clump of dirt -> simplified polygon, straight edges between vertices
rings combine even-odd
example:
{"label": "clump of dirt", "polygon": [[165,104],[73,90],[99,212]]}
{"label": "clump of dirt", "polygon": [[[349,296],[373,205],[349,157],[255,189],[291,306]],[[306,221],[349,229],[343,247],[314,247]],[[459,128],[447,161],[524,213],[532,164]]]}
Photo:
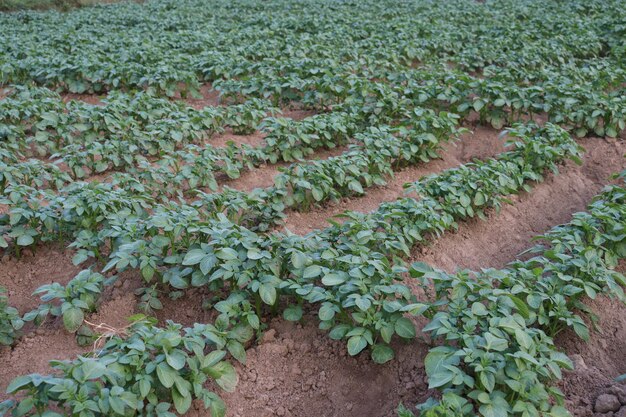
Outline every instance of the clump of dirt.
{"label": "clump of dirt", "polygon": [[316,114],[316,112],[312,110],[300,109],[283,109],[282,112],[281,117],[290,118],[294,120],[299,121],[312,116]]}
{"label": "clump of dirt", "polygon": [[[216,107],[221,105],[220,93],[216,90],[214,90],[211,84],[209,83],[201,85],[200,92],[201,98],[197,98],[187,97],[184,101],[189,105],[197,109],[201,109],[205,107]],[[180,93],[176,93],[174,99],[181,99]]]}
{"label": "clump of dirt", "polygon": [[43,327],[30,334],[26,335],[13,347],[0,347],[0,400],[6,398],[6,388],[15,377],[33,373],[50,374],[51,370],[48,364],[50,360],[69,360],[89,351],[91,347],[81,347],[76,344],[74,335],[67,332],[57,327]]}
{"label": "clump of dirt", "polygon": [[62,100],[66,103],[70,101],[81,101],[88,104],[98,106],[103,106],[104,104],[102,100],[102,96],[97,95],[93,94],[81,94],[69,93],[65,93],[61,95]]}
{"label": "clump of dirt", "polygon": [[226,147],[229,142],[233,142],[234,144],[239,145],[245,144],[254,147],[261,147],[264,143],[265,133],[258,131],[249,135],[237,135],[233,133],[231,129],[226,129],[225,132],[214,136],[207,140],[207,144],[216,148],[222,148]]}
{"label": "clump of dirt", "polygon": [[[586,342],[580,338],[572,331],[565,331],[555,339],[558,346],[569,355],[573,362],[575,367],[573,371],[565,372],[559,387],[565,395],[567,407],[575,417],[605,416],[626,417],[626,387],[614,379],[626,373],[626,306],[617,300],[599,296],[596,300],[586,300],[585,303],[597,317],[599,329],[591,333],[590,340]],[[626,262],[623,262],[617,270],[622,273],[626,273]],[[618,402],[606,396],[618,398]]]}

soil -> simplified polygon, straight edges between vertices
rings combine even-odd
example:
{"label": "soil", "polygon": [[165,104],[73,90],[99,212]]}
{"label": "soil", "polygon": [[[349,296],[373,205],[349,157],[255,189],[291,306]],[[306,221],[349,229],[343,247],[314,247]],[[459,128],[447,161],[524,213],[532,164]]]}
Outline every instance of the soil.
{"label": "soil", "polygon": [[[395,346],[396,359],[382,366],[374,364],[366,353],[349,358],[344,343],[330,340],[325,333],[317,329],[315,317],[307,316],[301,325],[277,318],[270,321],[262,340],[247,351],[247,363],[237,365],[240,381],[234,393],[221,393],[228,406],[228,416],[359,417],[393,416],[400,401],[409,407],[429,397],[423,366],[424,356],[430,347],[423,337]],[[513,198],[513,205],[505,205],[500,213],[490,212],[488,221],[471,221],[460,224],[459,232],[446,234],[428,246],[415,248],[411,260],[420,260],[450,271],[461,268],[503,267],[531,244],[532,237],[570,219],[573,212],[581,211],[609,180],[609,175],[625,168],[626,142],[591,138],[579,141],[587,150],[583,165],[565,164],[558,176],[548,175],[545,181],[534,186],[532,193],[523,193]],[[599,299],[588,303],[599,317],[603,332],[586,344],[567,332],[560,335],[556,341],[578,365],[576,370],[565,374],[560,386],[565,394],[568,408],[577,416],[606,416],[593,411],[598,398],[618,390],[612,379],[626,371],[626,308],[613,300]],[[447,169],[476,158],[492,157],[503,149],[496,130],[478,127],[458,144],[445,146],[441,159],[400,171],[386,186],[370,189],[366,197],[343,200],[305,213],[290,213],[285,226],[295,233],[303,233],[325,226],[326,219],[347,209],[370,211],[383,202],[403,196],[402,185],[423,175]],[[0,265],[0,284],[9,289],[9,301],[23,313],[35,307],[39,301],[30,294],[41,285],[55,281],[65,283],[81,269],[71,264],[72,252],[56,245],[45,245],[17,260],[5,257]],[[27,329],[27,334],[12,348],[0,348],[0,393],[18,375],[34,372],[47,373],[49,359],[68,359],[92,348],[77,346],[73,336],[63,331],[61,322],[51,320],[38,330]],[[130,272],[121,275],[114,287],[106,292],[98,313],[88,318],[91,323],[122,327],[127,324],[126,318],[137,312],[134,290],[143,285],[140,276]],[[163,298],[164,310],[155,313],[161,322],[169,319],[186,324],[211,320],[211,313],[201,308],[206,294],[201,290],[192,290],[176,301]],[[277,166],[266,166],[247,174],[227,185],[246,190],[269,183],[277,171]],[[209,416],[198,403],[190,416]]]}
{"label": "soil", "polygon": [[65,103],[73,100],[76,101],[81,101],[88,104],[93,105],[100,106],[104,105],[101,98],[106,96],[101,97],[93,94],[82,94],[68,93],[64,93],[61,97]]}
{"label": "soil", "polygon": [[0,286],[5,287],[8,292],[9,304],[16,308],[23,314],[37,307],[40,303],[39,297],[31,294],[42,285],[58,282],[64,284],[70,281],[82,268],[72,265],[73,251],[64,249],[61,244],[44,246],[37,249],[34,255],[29,249],[22,251],[21,259],[17,260],[6,255],[2,259],[0,266]]}

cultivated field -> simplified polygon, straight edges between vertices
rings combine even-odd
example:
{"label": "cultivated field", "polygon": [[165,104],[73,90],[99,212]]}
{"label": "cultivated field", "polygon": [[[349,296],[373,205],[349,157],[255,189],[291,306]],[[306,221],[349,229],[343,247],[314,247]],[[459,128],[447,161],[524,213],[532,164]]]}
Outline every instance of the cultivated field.
{"label": "cultivated field", "polygon": [[0,416],[83,417],[125,416],[457,417],[626,416],[626,312],[626,159],[626,24],[622,0],[353,1],[327,0],[154,0],[96,6],[70,11],[0,13],[0,402]]}

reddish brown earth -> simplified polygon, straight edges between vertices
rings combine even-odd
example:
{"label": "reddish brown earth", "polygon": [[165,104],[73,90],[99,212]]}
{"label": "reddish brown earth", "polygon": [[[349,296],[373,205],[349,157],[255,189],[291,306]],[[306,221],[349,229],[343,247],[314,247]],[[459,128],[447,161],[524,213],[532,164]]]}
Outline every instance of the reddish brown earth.
{"label": "reddish brown earth", "polygon": [[[372,363],[367,354],[349,358],[343,343],[330,340],[325,333],[317,330],[315,317],[307,316],[302,324],[293,324],[278,318],[271,320],[262,341],[248,349],[246,365],[237,365],[241,380],[235,392],[222,394],[228,404],[228,416],[359,417],[392,416],[399,402],[411,406],[431,395],[424,380],[423,359],[430,346],[423,337],[396,346],[397,358],[383,366]],[[461,224],[458,232],[446,234],[428,246],[414,249],[412,260],[421,260],[450,271],[460,268],[503,267],[531,244],[532,237],[570,219],[573,212],[581,211],[609,180],[609,175],[625,168],[626,143],[614,140],[586,139],[580,142],[587,150],[583,167],[566,164],[558,176],[548,175],[545,182],[534,185],[532,192],[519,195],[498,214],[490,212],[488,221],[470,221]],[[585,343],[565,332],[557,338],[557,344],[571,355],[578,368],[565,374],[560,386],[566,396],[568,408],[577,416],[609,416],[592,411],[599,394],[612,395],[621,388],[611,380],[626,371],[626,309],[614,301],[600,299],[588,303],[600,318],[603,334],[593,334],[591,342]],[[382,202],[403,196],[402,184],[426,174],[440,171],[477,158],[491,157],[503,149],[494,129],[476,128],[476,133],[444,149],[441,159],[397,173],[386,186],[369,190],[366,197],[345,200],[305,213],[290,213],[286,227],[301,234],[324,225],[327,218],[347,209],[369,211]],[[38,248],[34,255],[28,253],[20,260],[4,257],[0,266],[0,285],[9,288],[9,301],[24,313],[39,303],[29,294],[41,285],[54,281],[67,282],[80,269],[71,264],[72,253],[51,245]],[[30,372],[47,373],[47,360],[69,358],[91,349],[77,346],[73,336],[66,333],[60,323],[51,321],[18,341],[14,347],[0,349],[0,391],[4,389],[13,377]],[[114,327],[125,327],[127,317],[137,312],[133,290],[143,285],[136,274],[126,273],[105,293],[99,312],[88,318],[94,324],[105,323]],[[200,307],[205,294],[200,290],[186,292],[180,300],[163,299],[164,309],[156,314],[160,321],[170,319],[187,325],[210,320],[211,314]],[[249,180],[244,177],[231,183],[233,187],[247,190],[265,183],[276,174],[276,166],[254,170]],[[206,411],[197,409],[189,414],[195,417],[208,416]]]}

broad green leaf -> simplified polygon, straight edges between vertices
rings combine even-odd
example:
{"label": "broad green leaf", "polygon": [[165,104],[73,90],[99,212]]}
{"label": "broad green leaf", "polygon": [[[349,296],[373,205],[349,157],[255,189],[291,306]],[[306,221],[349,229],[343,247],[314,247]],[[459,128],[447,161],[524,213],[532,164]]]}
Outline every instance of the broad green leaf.
{"label": "broad green leaf", "polygon": [[374,362],[381,364],[388,362],[394,358],[394,352],[392,348],[386,345],[377,344],[373,347],[371,355]]}
{"label": "broad green leaf", "polygon": [[302,317],[303,314],[302,307],[298,305],[293,305],[288,307],[284,310],[283,315],[284,319],[290,321],[299,321]]}
{"label": "broad green leaf", "polygon": [[73,307],[69,307],[63,314],[63,322],[65,327],[69,332],[73,333],[77,331],[80,327],[84,320],[84,314],[81,308]]}
{"label": "broad green leaf", "polygon": [[413,323],[410,319],[404,317],[400,317],[395,323],[394,328],[396,333],[401,337],[407,339],[412,339],[416,336],[416,332],[415,327]]}
{"label": "broad green leaf", "polygon": [[352,356],[354,356],[361,352],[367,345],[367,342],[364,336],[353,336],[348,339],[347,345],[348,353]]}

